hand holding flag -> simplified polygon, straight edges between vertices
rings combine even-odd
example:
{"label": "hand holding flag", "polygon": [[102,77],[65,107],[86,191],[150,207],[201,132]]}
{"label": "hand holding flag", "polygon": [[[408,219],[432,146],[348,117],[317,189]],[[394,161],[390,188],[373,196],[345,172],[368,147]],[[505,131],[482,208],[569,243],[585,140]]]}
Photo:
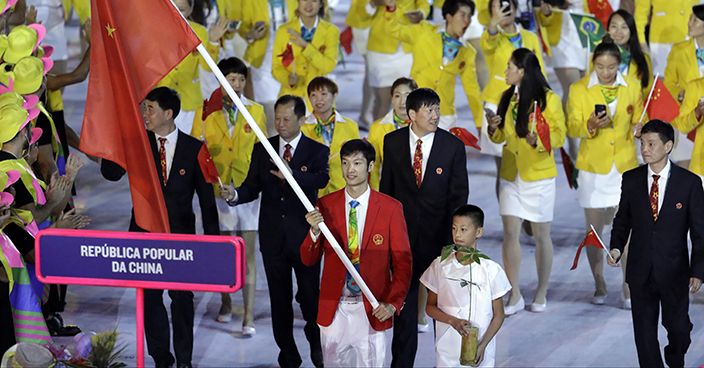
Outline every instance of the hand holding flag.
{"label": "hand holding flag", "polygon": [[607,254],[611,262],[615,263],[614,259],[605,246],[601,240],[598,234],[594,229],[593,225],[590,225],[590,229],[581,243],[578,248],[570,270],[576,269],[582,249],[587,245],[601,249]]}

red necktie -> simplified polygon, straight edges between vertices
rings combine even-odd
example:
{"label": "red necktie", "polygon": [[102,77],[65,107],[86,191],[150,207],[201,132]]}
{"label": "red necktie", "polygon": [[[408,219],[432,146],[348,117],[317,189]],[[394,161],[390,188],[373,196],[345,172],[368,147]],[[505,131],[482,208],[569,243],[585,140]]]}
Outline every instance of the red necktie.
{"label": "red necktie", "polygon": [[422,181],[422,165],[423,161],[422,144],[422,139],[417,139],[416,146],[413,161],[413,168],[417,187],[420,188]]}
{"label": "red necktie", "polygon": [[165,144],[167,140],[166,138],[158,138],[158,140],[160,145],[159,150],[159,155],[161,168],[163,185],[166,186],[167,184],[167,165],[165,148]]}
{"label": "red necktie", "polygon": [[652,175],[653,179],[653,183],[652,183],[650,191],[650,203],[653,219],[656,222],[658,218],[658,210],[659,190],[658,179],[661,177],[658,175]]}
{"label": "red necktie", "polygon": [[292,159],[292,154],[291,150],[292,146],[289,144],[287,144],[284,146],[285,150],[283,155],[283,159],[288,163],[290,163]]}

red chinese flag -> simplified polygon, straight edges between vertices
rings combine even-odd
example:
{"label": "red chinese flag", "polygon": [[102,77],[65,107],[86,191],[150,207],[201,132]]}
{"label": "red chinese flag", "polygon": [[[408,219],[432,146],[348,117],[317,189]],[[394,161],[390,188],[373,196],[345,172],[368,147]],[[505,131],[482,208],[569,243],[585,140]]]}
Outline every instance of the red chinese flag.
{"label": "red chinese flag", "polygon": [[595,247],[599,249],[606,250],[605,246],[602,242],[592,226],[581,243],[578,248],[570,270],[576,269],[582,249],[586,246],[591,246]]}
{"label": "red chinese flag", "polygon": [[466,146],[474,148],[477,150],[481,150],[481,149],[478,143],[478,138],[466,129],[459,127],[454,127],[449,129],[450,133],[451,133],[460,139],[464,144]]}
{"label": "red chinese flag", "polygon": [[207,144],[203,144],[199,152],[198,156],[198,160],[200,168],[206,182],[211,184],[220,183],[219,175],[211,155],[206,145]]}
{"label": "red chinese flag", "polygon": [[169,223],[161,186],[139,106],[146,95],[161,79],[201,42],[169,0],[91,0],[92,18],[91,40],[90,75],[80,146],[82,151],[115,162],[128,172],[136,223],[141,227],[152,232],[170,232]]}
{"label": "red chinese flag", "polygon": [[539,138],[546,150],[551,156],[552,150],[550,139],[550,128],[546,120],[541,111],[540,106],[536,103],[536,109],[534,118],[536,122],[536,130]]}
{"label": "red chinese flag", "polygon": [[347,55],[350,55],[352,52],[352,43],[353,37],[352,28],[348,26],[344,31],[340,33],[340,43],[344,50]]}
{"label": "red chinese flag", "polygon": [[284,67],[288,67],[294,60],[294,56],[292,47],[290,43],[286,45],[286,49],[280,54],[276,56],[281,57],[281,61]]}
{"label": "red chinese flag", "polygon": [[679,105],[673,97],[660,78],[655,81],[655,84],[650,101],[647,108],[647,113],[650,119],[658,119],[670,123],[679,115]]}
{"label": "red chinese flag", "polygon": [[561,147],[560,152],[562,160],[563,167],[570,189],[577,189],[578,185],[576,176],[577,171],[573,162],[569,155],[563,147]]}
{"label": "red chinese flag", "polygon": [[600,21],[602,25],[607,26],[609,18],[614,11],[611,5],[608,0],[587,0],[588,8],[590,13],[594,14],[595,17]]}

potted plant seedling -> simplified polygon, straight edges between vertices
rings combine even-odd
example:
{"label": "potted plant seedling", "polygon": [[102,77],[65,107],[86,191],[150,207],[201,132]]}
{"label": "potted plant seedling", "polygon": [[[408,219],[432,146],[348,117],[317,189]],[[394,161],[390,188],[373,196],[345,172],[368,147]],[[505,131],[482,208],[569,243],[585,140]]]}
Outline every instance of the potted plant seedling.
{"label": "potted plant seedling", "polygon": [[[477,353],[478,347],[479,331],[478,327],[473,325],[471,321],[473,296],[472,287],[476,287],[480,289],[479,285],[473,282],[473,277],[470,267],[469,280],[448,278],[448,279],[459,282],[461,287],[468,287],[469,293],[469,307],[468,320],[470,324],[466,330],[467,334],[462,336],[460,360],[460,365],[471,366],[476,366]],[[481,260],[490,258],[475,248],[453,244],[449,246],[444,247],[441,256],[441,261],[452,255],[455,256],[460,263],[464,265],[470,265],[473,263],[480,264]]]}

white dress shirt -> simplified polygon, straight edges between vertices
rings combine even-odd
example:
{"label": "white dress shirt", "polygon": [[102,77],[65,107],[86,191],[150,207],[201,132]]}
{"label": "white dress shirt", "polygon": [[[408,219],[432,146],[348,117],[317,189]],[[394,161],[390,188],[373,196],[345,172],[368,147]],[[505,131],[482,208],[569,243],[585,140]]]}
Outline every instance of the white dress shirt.
{"label": "white dress shirt", "polygon": [[671,168],[671,164],[669,158],[664,168],[658,173],[654,172],[649,164],[648,167],[647,188],[649,199],[650,197],[650,191],[654,180],[652,175],[660,175],[660,178],[658,180],[658,215],[661,210],[666,191],[668,181]]}
{"label": "white dress shirt", "polygon": [[410,127],[409,129],[409,140],[410,148],[411,166],[413,165],[417,141],[419,138],[422,142],[421,150],[423,155],[422,160],[422,177],[424,178],[426,171],[427,164],[431,150],[434,138],[435,132],[430,133],[421,138],[416,135]]}
{"label": "white dress shirt", "polygon": [[292,158],[295,153],[295,151],[298,144],[301,138],[302,134],[303,133],[299,132],[298,135],[289,142],[286,142],[283,138],[279,136],[279,156],[284,160],[285,146],[288,143],[291,147],[290,152],[291,150],[291,156]]}
{"label": "white dress shirt", "polygon": [[168,176],[170,172],[177,142],[178,134],[178,129],[174,129],[173,131],[165,136],[161,136],[155,133],[155,136],[157,148],[157,153],[160,148],[159,138],[166,138],[165,146],[166,160],[167,176],[164,180],[168,180]]}

